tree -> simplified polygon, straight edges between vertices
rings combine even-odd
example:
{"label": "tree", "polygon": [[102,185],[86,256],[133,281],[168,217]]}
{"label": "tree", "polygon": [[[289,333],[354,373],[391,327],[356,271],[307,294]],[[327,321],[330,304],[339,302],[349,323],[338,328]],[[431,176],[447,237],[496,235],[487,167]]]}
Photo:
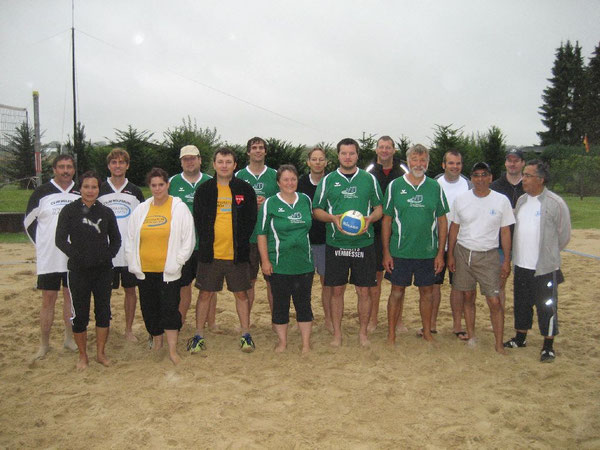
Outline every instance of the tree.
{"label": "tree", "polygon": [[588,135],[588,141],[592,144],[596,145],[600,144],[600,43],[595,49],[586,69],[586,88],[584,113],[585,119],[584,133]]}
{"label": "tree", "polygon": [[145,185],[145,175],[155,166],[161,167],[162,163],[159,157],[161,148],[156,142],[151,140],[154,134],[146,130],[140,131],[129,125],[127,130],[115,130],[116,139],[110,142],[111,146],[123,148],[130,154],[130,167],[128,171],[128,179],[133,183],[139,186]]}
{"label": "tree", "polygon": [[568,40],[557,49],[555,61],[552,70],[552,78],[548,79],[551,84],[543,92],[542,98],[544,103],[540,108],[540,113],[543,117],[542,123],[548,130],[537,133],[540,138],[542,146],[554,144],[580,144],[584,134],[584,101],[585,79],[583,59],[581,55],[581,48],[577,41],[574,47]]}
{"label": "tree", "polygon": [[478,144],[481,150],[484,162],[485,160],[492,170],[493,180],[499,177],[504,168],[506,153],[505,137],[500,129],[493,125],[486,133],[478,138]]}
{"label": "tree", "polygon": [[406,161],[406,153],[408,149],[409,149],[411,145],[411,141],[410,140],[407,136],[403,135],[402,135],[396,140],[398,151],[398,155],[399,159]]}
{"label": "tree", "polygon": [[295,145],[286,141],[273,138],[266,139],[267,145],[267,152],[265,160],[265,164],[270,167],[277,169],[284,164],[293,164],[301,174],[306,169],[305,158],[305,147],[302,145]]}
{"label": "tree", "polygon": [[359,151],[359,155],[358,166],[362,168],[367,167],[370,163],[376,159],[376,154],[375,150],[377,143],[376,134],[371,134],[367,135],[364,131],[362,134],[362,138],[359,138],[358,141],[360,147]]}
{"label": "tree", "polygon": [[434,128],[434,135],[430,151],[430,158],[428,170],[428,174],[433,177],[443,171],[442,166],[443,156],[447,151],[452,149],[461,151],[462,144],[464,141],[462,128],[453,128],[453,124],[447,125],[438,125],[436,124]]}
{"label": "tree", "polygon": [[77,122],[77,124],[74,135],[73,141],[69,140],[65,144],[68,153],[74,156],[76,163],[76,178],[87,171],[93,169],[90,165],[88,156],[92,149],[91,141],[85,141],[85,127],[81,122]]}
{"label": "tree", "polygon": [[18,180],[20,187],[23,188],[34,187],[33,183],[30,183],[31,178],[35,176],[35,151],[34,144],[35,140],[33,128],[29,127],[26,121],[16,128],[14,134],[5,134],[8,143],[2,150],[6,157],[4,164],[4,170],[7,181],[11,181]]}

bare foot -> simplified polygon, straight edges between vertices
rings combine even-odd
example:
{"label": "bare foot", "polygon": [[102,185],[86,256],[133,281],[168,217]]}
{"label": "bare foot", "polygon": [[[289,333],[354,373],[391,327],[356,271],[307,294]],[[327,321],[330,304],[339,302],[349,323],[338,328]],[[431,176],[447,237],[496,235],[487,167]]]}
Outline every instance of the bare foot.
{"label": "bare foot", "polygon": [[181,359],[179,355],[175,352],[171,353],[169,353],[169,357],[172,362],[174,365],[178,365],[181,361]]}
{"label": "bare foot", "polygon": [[163,336],[161,335],[159,336],[155,336],[153,337],[152,348],[153,350],[157,351],[161,349],[163,345]]}
{"label": "bare foot", "polygon": [[500,347],[496,346],[496,352],[503,355],[507,355],[507,353],[503,345],[504,344],[500,344]]}
{"label": "bare foot", "polygon": [[302,354],[306,354],[310,353],[311,349],[310,345],[306,346],[303,346],[301,352]]}
{"label": "bare foot", "polygon": [[87,368],[88,366],[88,359],[87,355],[80,355],[76,368],[79,370],[83,370]]}
{"label": "bare foot", "polygon": [[209,324],[208,327],[209,331],[213,333],[217,334],[222,332],[218,325],[215,323],[213,324]]}
{"label": "bare foot", "polygon": [[286,343],[283,343],[279,342],[278,345],[275,346],[274,351],[274,352],[279,353],[281,353],[285,351],[286,349]]}
{"label": "bare foot", "polygon": [[97,355],[96,360],[99,363],[105,367],[109,367],[111,364],[110,360],[104,355],[103,354],[101,355]]}
{"label": "bare foot", "polygon": [[134,335],[132,331],[126,331],[124,335],[125,340],[126,340],[130,342],[138,342],[138,340],[136,336]]}
{"label": "bare foot", "polygon": [[362,347],[368,347],[370,346],[370,342],[367,336],[368,335],[359,335],[359,342]]}
{"label": "bare foot", "polygon": [[396,327],[396,333],[407,333],[409,331],[407,327],[402,324],[398,324]]}
{"label": "bare foot", "polygon": [[431,332],[423,332],[421,336],[423,339],[429,342],[433,342],[434,340],[433,336],[432,336]]}
{"label": "bare foot", "polygon": [[331,334],[335,333],[334,332],[334,330],[333,325],[331,321],[326,321],[324,324],[325,327],[327,331]]}
{"label": "bare foot", "polygon": [[339,336],[335,336],[335,334],[331,342],[330,343],[331,346],[336,347],[340,347],[342,344],[342,339],[341,335]]}
{"label": "bare foot", "polygon": [[78,347],[73,338],[69,338],[71,339],[66,339],[63,344],[63,347],[66,349],[73,351],[78,351]]}
{"label": "bare foot", "polygon": [[50,351],[50,347],[49,346],[41,345],[40,346],[37,353],[34,355],[33,359],[34,361],[40,359],[44,358],[49,351]]}
{"label": "bare foot", "polygon": [[376,322],[371,322],[368,324],[367,331],[369,333],[371,333],[375,331],[377,327],[378,323]]}
{"label": "bare foot", "polygon": [[467,346],[471,348],[475,348],[477,344],[477,341],[475,337],[470,337],[467,342]]}
{"label": "bare foot", "polygon": [[387,341],[386,340],[387,345],[393,346],[395,345],[395,341],[396,337],[388,334]]}

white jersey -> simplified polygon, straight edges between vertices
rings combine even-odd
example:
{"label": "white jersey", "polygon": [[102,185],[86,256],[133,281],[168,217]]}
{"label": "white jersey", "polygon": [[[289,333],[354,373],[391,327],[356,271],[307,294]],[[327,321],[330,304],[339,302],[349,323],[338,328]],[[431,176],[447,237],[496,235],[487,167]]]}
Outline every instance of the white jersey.
{"label": "white jersey", "polygon": [[541,203],[537,196],[533,197],[527,194],[526,202],[520,208],[516,218],[519,224],[519,232],[514,234],[513,247],[513,261],[515,265],[526,269],[535,270],[537,265],[539,254],[540,230],[541,208]]}
{"label": "white jersey", "polygon": [[[449,182],[442,173],[440,177],[436,177],[436,180],[442,188],[447,200],[447,203],[450,211],[452,210],[452,206],[454,201],[459,195],[472,189],[472,185],[469,180],[460,175],[457,180],[453,182]],[[451,223],[450,220],[447,221],[448,231]],[[447,250],[448,243],[446,242],[445,250]]]}
{"label": "white jersey", "polygon": [[125,259],[124,251],[126,243],[129,218],[131,214],[144,199],[142,192],[138,187],[126,179],[123,185],[118,189],[113,185],[109,178],[101,186],[98,200],[113,211],[117,219],[118,228],[121,235],[122,244],[117,254],[112,261],[114,267],[126,267],[127,263]]}
{"label": "white jersey", "polygon": [[73,189],[75,185],[73,181],[68,188],[64,190],[52,180],[38,187],[32,194],[28,202],[26,213],[24,220],[24,226],[28,236],[35,245],[36,249],[36,267],[38,275],[53,273],[67,272],[67,256],[55,246],[56,228],[59,214],[63,207],[80,197],[79,192]]}
{"label": "white jersey", "polygon": [[471,189],[457,197],[449,214],[449,220],[460,225],[457,241],[461,246],[473,251],[487,251],[498,247],[498,235],[500,228],[514,224],[515,220],[511,205],[507,197],[497,192],[492,190],[484,197],[477,197]]}

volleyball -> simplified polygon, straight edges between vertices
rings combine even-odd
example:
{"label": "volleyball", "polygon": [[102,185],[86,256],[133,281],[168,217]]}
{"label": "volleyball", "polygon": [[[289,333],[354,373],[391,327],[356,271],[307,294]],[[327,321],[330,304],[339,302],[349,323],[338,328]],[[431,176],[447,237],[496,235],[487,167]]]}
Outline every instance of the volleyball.
{"label": "volleyball", "polygon": [[350,210],[342,214],[340,222],[341,228],[347,233],[351,235],[355,235],[359,234],[363,230],[365,226],[365,222],[363,214],[358,211],[354,210]]}

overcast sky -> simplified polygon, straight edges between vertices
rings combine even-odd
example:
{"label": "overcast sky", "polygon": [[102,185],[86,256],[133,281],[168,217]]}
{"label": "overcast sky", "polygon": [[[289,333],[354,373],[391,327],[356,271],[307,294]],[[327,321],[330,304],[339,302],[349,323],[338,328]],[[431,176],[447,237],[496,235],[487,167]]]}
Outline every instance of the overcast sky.
{"label": "overcast sky", "polygon": [[[565,40],[580,41],[586,62],[600,40],[600,0],[408,1],[309,1],[75,0],[75,12],[78,118],[85,126],[88,140],[99,141],[114,138],[114,129],[125,129],[128,125],[153,132],[160,141],[165,130],[180,125],[183,117],[192,116],[200,126],[216,127],[223,140],[239,144],[256,135],[310,145],[322,141],[333,143],[344,137],[360,137],[363,132],[379,135],[406,136],[412,141],[430,145],[434,124],[461,126],[466,133],[484,132],[494,124],[502,129],[509,144],[530,145],[539,143],[536,132],[543,130],[538,111],[558,46]],[[71,61],[71,0],[0,0],[0,104],[27,107],[32,118],[32,90],[39,90],[43,141],[65,141],[72,132]]]}

